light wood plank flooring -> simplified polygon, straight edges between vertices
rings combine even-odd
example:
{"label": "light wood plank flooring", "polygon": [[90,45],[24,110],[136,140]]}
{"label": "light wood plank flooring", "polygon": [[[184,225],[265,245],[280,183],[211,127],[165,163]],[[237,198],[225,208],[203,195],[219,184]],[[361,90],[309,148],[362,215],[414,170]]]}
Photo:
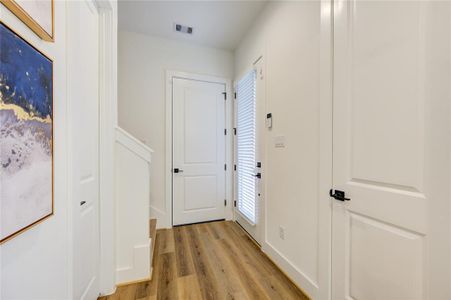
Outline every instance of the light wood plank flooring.
{"label": "light wood plank flooring", "polygon": [[183,226],[170,229],[158,230],[157,234],[155,256],[155,267],[152,281],[140,283],[119,287],[114,295],[102,298],[102,300],[143,300],[166,299],[170,300],[183,299],[308,299],[260,250],[256,245],[236,223],[228,221]]}

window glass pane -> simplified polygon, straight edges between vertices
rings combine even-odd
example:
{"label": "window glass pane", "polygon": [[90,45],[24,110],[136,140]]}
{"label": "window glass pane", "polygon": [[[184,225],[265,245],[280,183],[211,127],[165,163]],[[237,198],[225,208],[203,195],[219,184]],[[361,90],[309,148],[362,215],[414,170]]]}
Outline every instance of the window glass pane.
{"label": "window glass pane", "polygon": [[237,150],[237,184],[238,210],[251,221],[255,223],[255,219],[256,181],[255,175],[256,159],[256,72],[254,69],[238,82],[236,90],[237,94],[237,132],[236,136]]}

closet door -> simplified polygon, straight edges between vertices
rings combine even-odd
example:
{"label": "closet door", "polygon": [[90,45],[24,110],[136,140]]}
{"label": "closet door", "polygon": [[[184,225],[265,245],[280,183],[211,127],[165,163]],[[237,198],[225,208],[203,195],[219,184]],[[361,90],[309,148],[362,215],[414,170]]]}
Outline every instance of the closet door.
{"label": "closet door", "polygon": [[71,174],[69,183],[71,187],[73,234],[73,299],[96,299],[99,294],[100,233],[99,224],[99,124],[100,120],[99,108],[99,16],[95,1],[72,1],[67,3],[68,33],[68,63],[67,72],[69,128],[71,142],[69,160]]}
{"label": "closet door", "polygon": [[335,5],[334,38],[333,183],[334,183],[332,261],[332,299],[345,299],[392,300],[399,299],[450,299],[450,232],[450,123],[450,5],[444,2],[407,1],[337,1]]}
{"label": "closet door", "polygon": [[225,173],[225,137],[224,133],[225,123],[225,105],[224,94],[226,89],[225,84],[185,78],[174,78],[173,83],[173,225],[180,225],[225,219]]}

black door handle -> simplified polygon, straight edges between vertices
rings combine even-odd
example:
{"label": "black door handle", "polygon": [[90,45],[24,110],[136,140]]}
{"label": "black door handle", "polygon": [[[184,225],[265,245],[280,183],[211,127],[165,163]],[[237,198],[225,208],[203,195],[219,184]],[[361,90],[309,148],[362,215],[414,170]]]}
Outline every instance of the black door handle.
{"label": "black door handle", "polygon": [[174,168],[173,171],[175,173],[182,173],[183,171],[183,170],[178,168]]}
{"label": "black door handle", "polygon": [[84,206],[82,205],[86,204],[86,201],[81,201],[80,204],[80,206]]}
{"label": "black door handle", "polygon": [[252,176],[256,176],[255,177],[260,179],[261,177],[261,173],[258,173]]}
{"label": "black door handle", "polygon": [[339,201],[348,201],[352,200],[350,198],[346,198],[345,192],[344,191],[336,190],[334,192],[332,188],[329,193],[330,197],[331,197]]}

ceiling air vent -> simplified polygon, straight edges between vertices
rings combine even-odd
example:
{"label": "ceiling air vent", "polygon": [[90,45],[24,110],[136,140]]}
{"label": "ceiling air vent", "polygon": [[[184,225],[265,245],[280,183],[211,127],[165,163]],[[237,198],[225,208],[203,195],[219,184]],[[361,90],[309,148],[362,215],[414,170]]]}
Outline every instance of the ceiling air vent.
{"label": "ceiling air vent", "polygon": [[187,34],[192,34],[193,32],[193,28],[191,27],[179,24],[173,24],[175,25],[174,28],[175,26],[175,31]]}

